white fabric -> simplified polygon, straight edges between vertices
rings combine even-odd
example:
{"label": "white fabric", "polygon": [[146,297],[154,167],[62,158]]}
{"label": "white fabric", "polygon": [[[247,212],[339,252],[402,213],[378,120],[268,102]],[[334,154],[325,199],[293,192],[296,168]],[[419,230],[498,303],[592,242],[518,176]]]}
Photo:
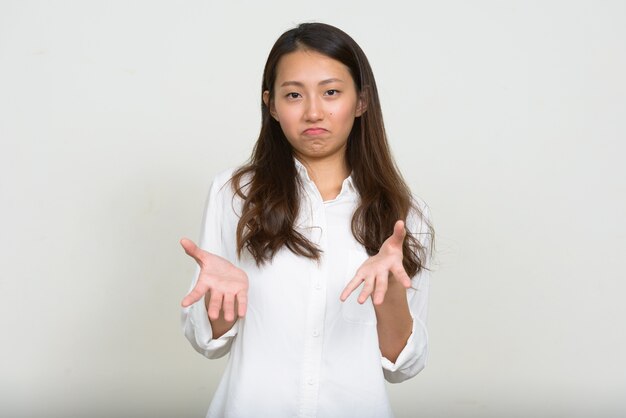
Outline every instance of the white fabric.
{"label": "white fabric", "polygon": [[[394,363],[383,357],[379,351],[375,312],[370,298],[362,306],[356,301],[360,287],[343,303],[339,300],[340,293],[364,260],[368,257],[363,247],[356,242],[351,232],[350,221],[359,198],[349,177],[344,181],[341,192],[334,200],[323,202],[315,185],[309,178],[304,167],[296,161],[304,186],[298,229],[323,250],[321,263],[293,254],[287,248],[280,250],[272,262],[258,268],[249,254],[238,260],[236,254],[236,228],[242,202],[234,196],[229,180],[233,170],[218,174],[211,187],[204,217],[200,246],[231,261],[247,273],[250,283],[248,312],[223,336],[214,340],[203,299],[182,311],[183,332],[196,350],[208,358],[217,358],[230,353],[226,369],[206,417],[342,417],[393,417],[383,380],[401,382],[415,375],[424,368],[427,355],[427,332],[425,327],[429,276],[426,269],[412,279],[412,287],[407,293],[413,324],[412,333],[404,349]],[[414,216],[406,221],[409,233],[425,232],[424,224]],[[415,235],[422,243],[429,245],[427,234]],[[418,202],[427,217],[427,207],[422,201]]]}

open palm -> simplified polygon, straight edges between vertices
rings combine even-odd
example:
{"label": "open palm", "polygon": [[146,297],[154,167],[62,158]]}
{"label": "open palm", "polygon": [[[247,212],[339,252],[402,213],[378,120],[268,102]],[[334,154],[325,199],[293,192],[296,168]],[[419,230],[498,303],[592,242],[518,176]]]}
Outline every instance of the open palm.
{"label": "open palm", "polygon": [[374,305],[379,305],[383,302],[389,286],[389,274],[392,274],[396,282],[408,289],[411,285],[411,281],[403,266],[403,243],[406,232],[403,221],[400,220],[395,223],[393,234],[385,240],[377,254],[369,258],[358,268],[356,273],[352,280],[346,285],[340,297],[341,301],[345,301],[352,292],[364,281],[364,286],[357,300],[361,304],[365,302],[371,294]]}
{"label": "open palm", "polygon": [[247,306],[248,278],[245,272],[225,259],[200,248],[192,241],[185,238],[180,242],[186,253],[194,259],[200,267],[200,273],[196,285],[182,300],[182,306],[187,307],[203,298],[208,294],[209,300],[207,307],[208,315],[211,320],[217,320],[222,309],[225,321],[234,321],[236,312],[241,317],[245,315]]}

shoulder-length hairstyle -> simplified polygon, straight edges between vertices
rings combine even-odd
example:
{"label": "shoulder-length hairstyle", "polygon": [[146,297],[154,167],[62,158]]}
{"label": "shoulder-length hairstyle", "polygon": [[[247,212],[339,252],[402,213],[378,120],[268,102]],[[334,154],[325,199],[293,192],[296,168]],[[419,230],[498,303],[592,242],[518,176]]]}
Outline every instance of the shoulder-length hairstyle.
{"label": "shoulder-length hairstyle", "polygon": [[[351,227],[355,239],[364,246],[370,256],[376,254],[385,240],[392,234],[395,222],[399,219],[406,219],[410,211],[415,211],[418,221],[424,219],[419,207],[414,204],[410,191],[395,164],[388,145],[376,83],[369,62],[358,44],[348,35],[336,27],[320,23],[303,23],[281,35],[271,49],[264,69],[261,93],[268,91],[270,106],[273,99],[278,63],[283,56],[298,50],[310,50],[323,54],[344,64],[352,75],[359,96],[366,106],[366,111],[355,120],[347,142],[346,159],[355,186],[360,196],[360,201],[353,215]],[[232,180],[233,190],[244,201],[237,229],[237,248],[239,256],[246,248],[259,265],[271,260],[284,245],[295,254],[318,260],[322,251],[293,226],[299,211],[299,195],[302,185],[296,169],[292,148],[277,121],[271,116],[269,107],[262,101],[262,126],[249,162],[234,172]],[[409,230],[404,243],[404,268],[411,277],[424,268],[428,251]],[[432,250],[433,226],[427,226]]]}

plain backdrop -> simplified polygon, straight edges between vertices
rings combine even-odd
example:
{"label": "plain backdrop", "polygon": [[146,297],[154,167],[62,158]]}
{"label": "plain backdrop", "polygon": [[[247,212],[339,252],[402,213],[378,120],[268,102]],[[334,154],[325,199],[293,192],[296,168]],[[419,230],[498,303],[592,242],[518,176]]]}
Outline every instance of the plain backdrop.
{"label": "plain backdrop", "polygon": [[412,189],[430,205],[437,235],[437,266],[432,278],[429,322],[431,360],[425,370],[409,382],[388,386],[397,417],[614,417],[626,415],[626,268],[626,172],[624,165],[626,130],[626,1],[338,1],[294,2],[133,0],[63,1],[1,0],[0,9],[0,415],[10,417],[204,417],[226,360],[209,361],[195,352],[182,335],[178,307],[190,283],[194,265],[178,245],[180,237],[198,238],[204,202],[213,174],[246,161],[260,128],[260,73],[273,42],[284,31],[305,20],[334,24],[353,36],[368,55],[379,86],[385,121],[394,155]]}

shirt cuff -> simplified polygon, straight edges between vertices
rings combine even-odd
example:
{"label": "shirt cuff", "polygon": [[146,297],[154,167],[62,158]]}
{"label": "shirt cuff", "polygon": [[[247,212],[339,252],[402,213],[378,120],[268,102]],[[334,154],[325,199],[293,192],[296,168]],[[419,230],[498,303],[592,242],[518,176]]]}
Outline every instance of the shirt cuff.
{"label": "shirt cuff", "polygon": [[213,337],[212,328],[208,316],[207,310],[205,305],[204,298],[203,298],[189,307],[189,320],[194,332],[194,338],[197,346],[206,352],[207,357],[212,357],[212,353],[216,354],[220,353],[231,342],[230,340],[237,334],[239,318],[228,331],[215,340]]}
{"label": "shirt cuff", "polygon": [[[404,347],[396,359],[395,363],[383,356],[381,359],[383,369],[389,374],[399,373],[408,375],[406,378],[410,377],[416,374],[423,366],[427,350],[428,337],[426,328],[423,322],[418,318],[412,316],[413,322],[412,331]],[[416,367],[419,363],[423,363],[421,367]]]}

